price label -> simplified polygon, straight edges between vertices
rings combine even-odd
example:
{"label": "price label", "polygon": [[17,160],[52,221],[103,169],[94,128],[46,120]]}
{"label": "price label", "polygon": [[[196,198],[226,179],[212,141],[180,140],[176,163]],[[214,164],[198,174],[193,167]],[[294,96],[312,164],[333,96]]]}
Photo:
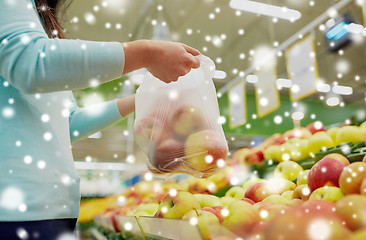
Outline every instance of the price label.
{"label": "price label", "polygon": [[316,87],[317,81],[319,77],[317,65],[314,41],[313,37],[309,35],[308,37],[292,46],[286,53],[287,69],[289,78],[292,80],[292,86],[290,89],[290,95],[291,101],[297,101],[311,95],[316,92]]}
{"label": "price label", "polygon": [[229,120],[231,130],[232,129],[238,127],[246,123],[247,119],[247,107],[246,100],[245,87],[245,83],[246,82],[242,81],[241,82],[237,84],[228,91],[229,113],[229,114],[230,122]]}

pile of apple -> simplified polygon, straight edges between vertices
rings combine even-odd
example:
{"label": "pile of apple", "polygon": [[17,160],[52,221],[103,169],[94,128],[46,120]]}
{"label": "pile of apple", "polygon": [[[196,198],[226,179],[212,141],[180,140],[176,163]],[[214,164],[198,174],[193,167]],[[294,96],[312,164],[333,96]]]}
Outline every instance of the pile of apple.
{"label": "pile of apple", "polygon": [[156,173],[188,173],[196,176],[205,177],[211,175],[218,170],[219,167],[224,167],[228,151],[228,147],[224,135],[217,129],[216,124],[211,122],[199,108],[193,105],[183,105],[173,111],[169,111],[166,109],[159,109],[152,112],[151,114],[137,122],[134,133],[135,140],[148,156],[150,169]]}
{"label": "pile of apple", "polygon": [[282,239],[311,240],[316,239],[343,240],[348,239],[357,240],[366,239],[366,162],[360,162],[350,163],[347,158],[340,154],[329,154],[319,161],[309,170],[303,170],[301,166],[293,161],[283,161],[276,168],[272,177],[268,179],[252,178],[244,182],[242,186],[234,186],[221,198],[207,194],[194,194],[184,191],[170,191],[161,202],[155,217],[184,219],[198,225],[204,239],[217,239],[217,235],[212,233],[220,226],[224,227],[243,239]]}
{"label": "pile of apple", "polygon": [[343,143],[351,142],[354,144],[361,142],[366,134],[366,121],[359,126],[350,126],[334,127],[327,130],[321,121],[316,121],[305,127],[299,127],[290,130],[282,134],[277,133],[267,139],[262,143],[260,145],[253,148],[243,148],[236,151],[233,157],[235,161],[244,164],[255,164],[262,161],[271,159],[275,162],[280,162],[290,160],[295,161],[299,161],[314,157],[319,151],[338,146]]}

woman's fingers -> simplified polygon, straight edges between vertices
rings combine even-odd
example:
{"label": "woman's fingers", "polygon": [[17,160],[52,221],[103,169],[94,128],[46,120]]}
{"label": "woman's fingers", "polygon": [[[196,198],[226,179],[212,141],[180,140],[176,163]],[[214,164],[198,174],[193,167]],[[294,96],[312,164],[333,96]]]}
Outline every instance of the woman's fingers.
{"label": "woman's fingers", "polygon": [[191,47],[184,44],[182,44],[182,45],[186,51],[194,56],[196,56],[200,55],[200,52],[197,50]]}

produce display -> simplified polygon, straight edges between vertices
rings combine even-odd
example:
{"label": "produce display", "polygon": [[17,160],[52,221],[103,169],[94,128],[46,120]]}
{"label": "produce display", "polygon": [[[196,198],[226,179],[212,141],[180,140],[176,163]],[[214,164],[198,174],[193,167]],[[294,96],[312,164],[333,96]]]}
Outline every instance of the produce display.
{"label": "produce display", "polygon": [[[316,239],[343,240],[357,240],[366,239],[366,150],[365,146],[366,122],[358,126],[344,126],[327,129],[319,122],[315,122],[304,128],[296,128],[283,134],[275,134],[256,147],[239,149],[227,163],[226,169],[208,178],[201,179],[190,176],[180,182],[155,180],[139,182],[119,196],[112,196],[99,200],[92,200],[81,205],[80,225],[99,217],[111,219],[114,234],[121,232],[120,238],[123,239],[128,229],[121,229],[115,219],[121,216],[153,217],[157,219],[179,219],[199,228],[203,239],[294,240],[312,240]],[[214,229],[226,229],[219,233]]]}

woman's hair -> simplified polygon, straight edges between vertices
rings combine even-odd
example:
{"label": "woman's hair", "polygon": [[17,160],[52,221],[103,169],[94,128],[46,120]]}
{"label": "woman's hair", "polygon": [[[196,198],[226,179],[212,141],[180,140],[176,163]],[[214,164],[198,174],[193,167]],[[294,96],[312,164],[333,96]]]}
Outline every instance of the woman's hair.
{"label": "woman's hair", "polygon": [[43,22],[44,27],[48,36],[51,38],[57,37],[60,38],[64,38],[64,34],[63,29],[60,25],[58,21],[56,13],[57,13],[60,4],[60,0],[35,0],[36,7],[39,14]]}

